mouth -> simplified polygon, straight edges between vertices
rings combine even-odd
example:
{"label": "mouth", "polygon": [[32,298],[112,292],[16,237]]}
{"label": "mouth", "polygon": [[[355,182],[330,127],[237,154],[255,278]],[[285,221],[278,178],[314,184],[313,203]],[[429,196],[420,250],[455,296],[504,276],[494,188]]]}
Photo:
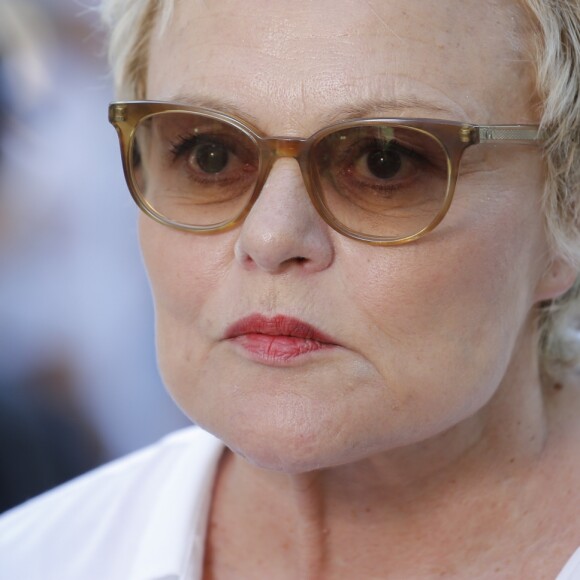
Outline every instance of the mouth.
{"label": "mouth", "polygon": [[256,314],[241,319],[229,327],[226,332],[224,338],[238,346],[252,358],[261,362],[274,363],[285,363],[318,351],[330,349],[339,346],[332,338],[311,325],[298,319],[281,315],[270,317]]}

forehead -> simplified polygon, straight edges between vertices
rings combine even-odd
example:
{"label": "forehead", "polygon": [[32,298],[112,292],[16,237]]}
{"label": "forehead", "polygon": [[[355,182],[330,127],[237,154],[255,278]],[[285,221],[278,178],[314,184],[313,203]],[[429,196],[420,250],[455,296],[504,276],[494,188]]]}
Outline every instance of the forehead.
{"label": "forehead", "polygon": [[252,0],[236,1],[176,0],[173,16],[165,26],[158,25],[150,47],[147,98],[167,100],[188,99],[237,112],[258,124],[263,130],[289,134],[319,128],[322,122],[366,113],[396,116],[425,116],[484,123],[535,122],[531,101],[534,79],[527,52],[527,16],[517,0],[315,0]]}

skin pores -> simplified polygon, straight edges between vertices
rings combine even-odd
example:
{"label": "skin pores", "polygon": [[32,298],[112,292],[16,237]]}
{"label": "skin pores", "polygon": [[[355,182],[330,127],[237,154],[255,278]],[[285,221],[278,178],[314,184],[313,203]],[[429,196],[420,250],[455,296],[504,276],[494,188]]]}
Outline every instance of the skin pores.
{"label": "skin pores", "polygon": [[[230,232],[205,236],[175,231],[143,217],[141,223],[142,246],[155,297],[160,367],[169,390],[188,415],[250,461],[265,468],[296,472],[342,464],[437,438],[447,430],[445,449],[431,455],[444,463],[501,429],[539,430],[542,424],[539,378],[535,362],[534,304],[564,291],[570,277],[565,269],[551,270],[539,201],[545,175],[537,147],[506,144],[473,147],[465,156],[452,207],[436,231],[415,243],[397,247],[374,247],[340,236],[323,222],[310,203],[296,162],[279,160],[245,223]],[[533,71],[516,39],[526,18],[512,2],[392,1],[376,3],[351,0],[308,2],[178,2],[170,24],[155,34],[150,50],[147,98],[173,101],[189,99],[241,115],[269,135],[308,136],[329,123],[346,118],[350,107],[364,108],[367,116],[439,118],[485,124],[538,122],[533,102]],[[230,325],[250,314],[293,316],[329,334],[339,346],[282,366],[258,363],[223,337]]]}

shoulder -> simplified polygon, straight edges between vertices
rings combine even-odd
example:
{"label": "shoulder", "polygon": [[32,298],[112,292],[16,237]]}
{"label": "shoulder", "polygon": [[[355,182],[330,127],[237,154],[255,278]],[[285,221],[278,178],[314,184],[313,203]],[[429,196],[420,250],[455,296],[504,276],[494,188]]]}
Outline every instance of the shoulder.
{"label": "shoulder", "polygon": [[[17,507],[0,517],[0,578],[51,578],[47,570],[55,570],[54,578],[116,578],[125,569],[124,577],[129,577],[129,570],[133,565],[130,556],[138,553],[152,523],[152,519],[176,514],[176,519],[193,506],[211,486],[217,463],[223,449],[221,442],[201,429],[193,427],[172,434],[156,444],[106,465]],[[83,570],[90,571],[91,576],[80,575]]]}

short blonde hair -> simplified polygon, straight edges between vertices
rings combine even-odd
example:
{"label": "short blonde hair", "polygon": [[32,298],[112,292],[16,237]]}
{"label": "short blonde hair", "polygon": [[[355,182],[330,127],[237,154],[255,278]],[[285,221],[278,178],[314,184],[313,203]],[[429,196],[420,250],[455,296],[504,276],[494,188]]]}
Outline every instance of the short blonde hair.
{"label": "short blonde hair", "polygon": [[[580,268],[580,2],[576,0],[519,0],[530,15],[533,44],[531,57],[536,69],[537,91],[542,104],[541,125],[548,137],[544,145],[547,174],[543,203],[547,228],[552,244],[560,255],[576,269]],[[102,0],[102,17],[110,32],[109,54],[118,95],[125,99],[143,99],[145,94],[150,39],[158,19],[168,21],[173,7],[173,0]],[[543,306],[541,311],[540,362],[542,371],[555,379],[572,368],[580,367],[580,277],[564,296]]]}

